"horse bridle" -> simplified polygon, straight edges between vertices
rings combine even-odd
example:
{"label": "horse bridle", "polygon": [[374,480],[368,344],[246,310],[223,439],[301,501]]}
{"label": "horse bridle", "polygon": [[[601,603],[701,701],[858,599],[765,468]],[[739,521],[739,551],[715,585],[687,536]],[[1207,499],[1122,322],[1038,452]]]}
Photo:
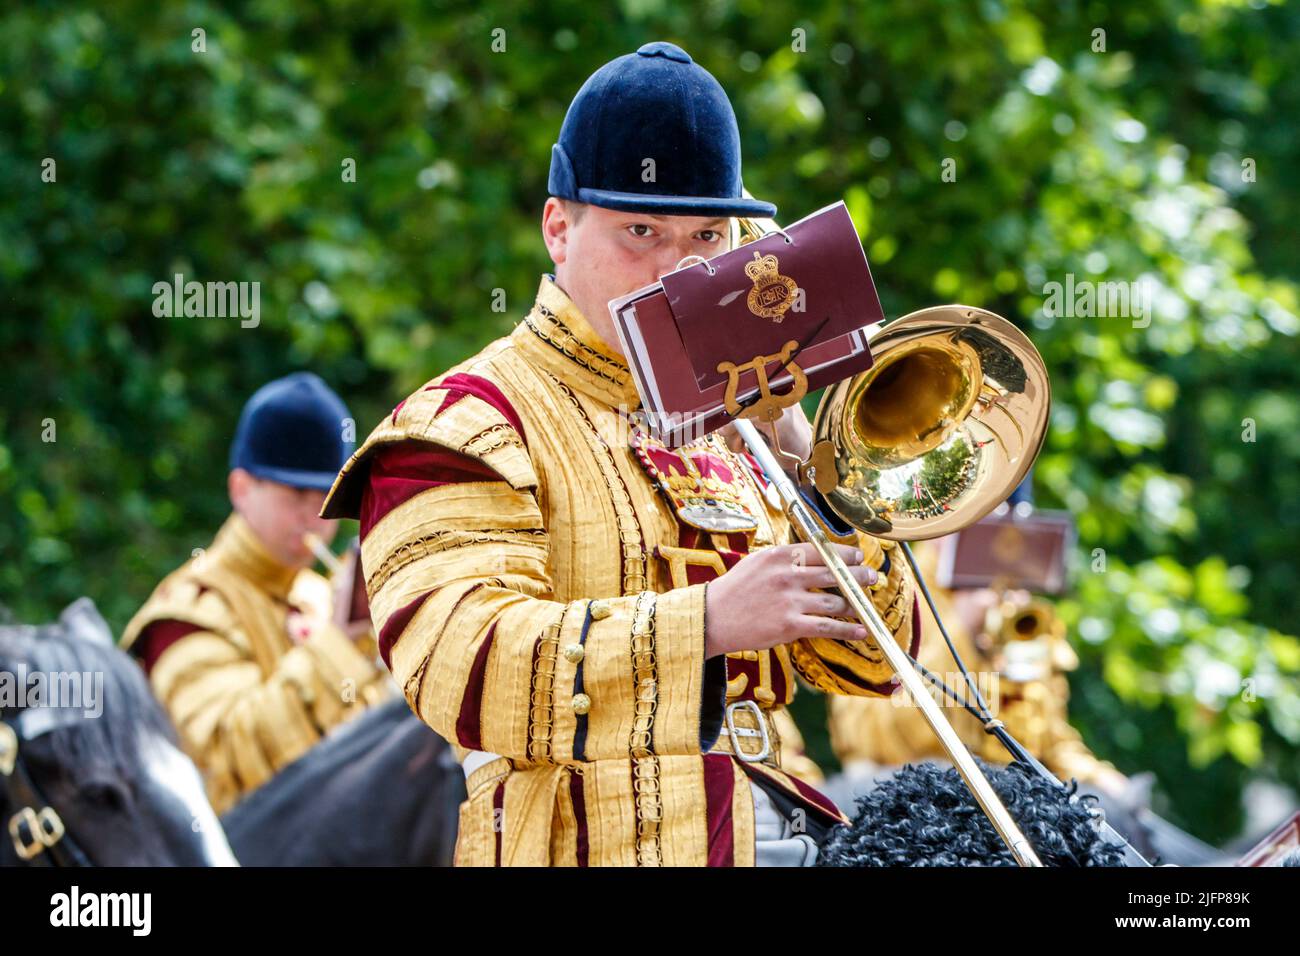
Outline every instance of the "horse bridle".
{"label": "horse bridle", "polygon": [[6,828],[19,859],[32,866],[88,867],[93,865],[88,856],[68,832],[60,816],[43,793],[23,762],[20,746],[21,741],[30,741],[77,718],[74,711],[68,711],[65,717],[59,708],[25,709],[12,716],[0,720],[0,788],[12,806],[19,808],[7,819]]}

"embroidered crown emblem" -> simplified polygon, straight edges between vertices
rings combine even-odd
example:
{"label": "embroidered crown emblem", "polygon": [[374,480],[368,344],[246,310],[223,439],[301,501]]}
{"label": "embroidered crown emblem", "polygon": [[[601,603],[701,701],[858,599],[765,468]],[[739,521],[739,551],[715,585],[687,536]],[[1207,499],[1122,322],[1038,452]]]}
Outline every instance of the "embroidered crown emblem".
{"label": "embroidered crown emblem", "polygon": [[753,260],[745,265],[744,272],[755,283],[747,298],[747,305],[751,312],[757,316],[770,319],[778,323],[782,321],[784,314],[793,304],[798,288],[793,279],[780,274],[778,259],[772,254],[761,255],[755,250]]}
{"label": "embroidered crown emblem", "polygon": [[639,461],[670,499],[680,520],[689,526],[712,532],[753,531],[759,526],[742,493],[742,481],[739,469],[724,457],[725,448],[715,436],[710,435],[703,443],[671,449],[638,429],[631,442]]}

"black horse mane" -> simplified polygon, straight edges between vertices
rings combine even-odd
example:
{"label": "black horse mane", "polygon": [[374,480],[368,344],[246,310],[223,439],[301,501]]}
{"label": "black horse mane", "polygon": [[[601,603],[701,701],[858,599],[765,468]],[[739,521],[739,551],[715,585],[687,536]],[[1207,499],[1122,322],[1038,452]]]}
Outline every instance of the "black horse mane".
{"label": "black horse mane", "polygon": [[[464,775],[448,744],[412,712],[401,696],[376,705],[331,732],[320,743],[227,811],[221,821],[240,863],[253,866],[452,865],[459,805],[466,798]],[[376,790],[375,780],[387,782]]]}
{"label": "black horse mane", "polygon": [[[175,732],[161,707],[156,703],[141,668],[117,647],[81,636],[61,621],[43,625],[0,625],[0,671],[9,673],[17,683],[24,667],[27,673],[62,674],[104,675],[99,702],[103,712],[95,719],[80,718],[74,723],[62,724],[40,738],[59,767],[65,768],[99,766],[113,773],[128,786],[136,782],[144,765],[141,752],[144,742],[155,734],[175,743]],[[18,708],[6,709],[1,716],[10,720],[19,712]]]}
{"label": "black horse mane", "polygon": [[[817,865],[836,867],[954,866],[1013,866],[1017,864],[955,769],[926,763],[906,766],[858,800],[856,815],[851,825],[833,828],[821,846]],[[1078,785],[1072,782],[1066,791],[1019,765],[995,767],[979,760],[984,773],[1046,866],[1083,867],[1124,865],[1123,849],[1105,840],[1093,821],[1094,798],[1085,794],[1072,801]]]}

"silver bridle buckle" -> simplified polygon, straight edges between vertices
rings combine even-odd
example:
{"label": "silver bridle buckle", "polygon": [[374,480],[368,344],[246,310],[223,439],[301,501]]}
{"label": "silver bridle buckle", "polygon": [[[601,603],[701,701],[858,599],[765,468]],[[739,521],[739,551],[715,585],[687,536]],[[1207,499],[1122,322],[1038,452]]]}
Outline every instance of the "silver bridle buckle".
{"label": "silver bridle buckle", "polygon": [[[751,700],[735,701],[725,707],[725,728],[731,739],[734,755],[744,762],[758,763],[766,760],[772,754],[771,743],[764,715],[755,701]],[[734,714],[739,709],[751,710],[757,723],[757,729],[739,728],[735,725]],[[761,750],[756,754],[751,755],[744,752],[740,743],[741,738],[760,738],[762,743]]]}

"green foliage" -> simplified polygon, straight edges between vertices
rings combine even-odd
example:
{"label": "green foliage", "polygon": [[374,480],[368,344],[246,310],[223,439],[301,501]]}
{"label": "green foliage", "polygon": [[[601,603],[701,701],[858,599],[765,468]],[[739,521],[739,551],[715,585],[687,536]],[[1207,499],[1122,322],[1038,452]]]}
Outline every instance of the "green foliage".
{"label": "green foliage", "polygon": [[[363,434],[401,395],[508,329],[528,305],[547,260],[537,231],[550,149],[569,99],[594,67],[653,38],[679,41],[732,93],[741,121],[747,188],[778,203],[785,221],[844,197],[860,230],[888,316],[949,300],[979,305],[1013,318],[1031,333],[1053,373],[1053,428],[1037,473],[1040,505],[1069,508],[1079,523],[1081,559],[1070,613],[1085,663],[1075,682],[1075,715],[1090,743],[1126,770],[1157,769],[1174,815],[1205,835],[1226,837],[1239,820],[1239,791],[1251,774],[1300,784],[1294,605],[1300,466],[1296,189],[1300,9],[1294,6],[1163,0],[1148,4],[1003,0],[791,5],[753,0],[624,0],[595,17],[589,4],[415,3],[405,0],[191,3],[27,4],[0,17],[0,297],[6,378],[0,421],[0,601],[23,619],[42,619],[87,592],[120,627],[161,575],[207,542],[225,512],[225,452],[241,403],[265,379],[311,366],[347,397]],[[245,330],[236,319],[154,318],[151,287],[179,272],[188,279],[261,282],[262,324]],[[1149,319],[1046,315],[1046,283],[1143,281],[1153,291]],[[57,182],[41,182],[44,158],[57,161]],[[816,755],[825,759],[824,739],[804,721]],[[206,30],[206,53],[192,51],[193,29]],[[491,51],[495,28],[505,30],[506,51]],[[344,160],[355,159],[356,182],[343,181]],[[492,311],[494,290],[504,290],[506,312]]]}

